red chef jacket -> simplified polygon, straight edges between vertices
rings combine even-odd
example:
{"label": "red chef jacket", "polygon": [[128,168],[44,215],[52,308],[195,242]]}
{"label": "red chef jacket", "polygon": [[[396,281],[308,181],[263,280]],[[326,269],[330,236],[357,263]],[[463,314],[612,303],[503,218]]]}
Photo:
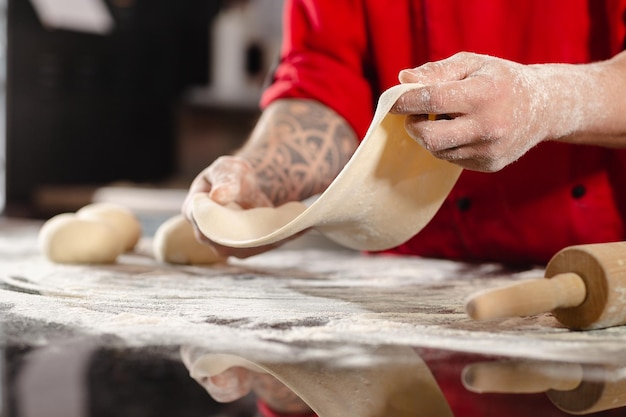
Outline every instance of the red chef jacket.
{"label": "red chef jacket", "polygon": [[[583,63],[610,58],[624,48],[626,11],[626,0],[535,0],[513,1],[483,0],[343,0],[337,1],[287,0],[285,11],[284,38],[280,62],[273,76],[273,81],[262,97],[262,108],[280,98],[307,98],[319,100],[346,118],[361,139],[371,121],[377,98],[381,92],[396,84],[399,71],[465,51],[487,54],[523,63]],[[496,173],[464,172],[435,217],[418,235],[391,251],[397,253],[465,260],[523,263],[545,263],[561,248],[575,244],[623,240],[625,236],[626,204],[626,152],[595,147],[548,142],[534,148],[518,161]]]}

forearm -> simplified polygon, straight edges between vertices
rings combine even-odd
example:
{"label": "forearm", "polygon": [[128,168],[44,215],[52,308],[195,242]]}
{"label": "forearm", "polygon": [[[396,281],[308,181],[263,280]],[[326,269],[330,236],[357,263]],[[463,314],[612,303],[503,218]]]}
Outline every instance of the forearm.
{"label": "forearm", "polygon": [[[622,148],[626,148],[626,52],[623,52],[609,60],[592,64],[546,67],[548,71],[552,70],[556,81],[551,84],[555,97],[551,101],[547,111],[554,114],[563,115],[555,120],[561,126],[555,127],[554,139],[564,142]],[[548,114],[547,120],[551,119]]]}
{"label": "forearm", "polygon": [[354,132],[344,119],[327,107],[315,101],[295,99],[284,99],[272,103],[264,112],[244,147],[236,153],[249,161],[255,171],[260,187],[276,206],[288,201],[301,200],[321,192],[330,184],[349,159],[358,145],[358,141]]}

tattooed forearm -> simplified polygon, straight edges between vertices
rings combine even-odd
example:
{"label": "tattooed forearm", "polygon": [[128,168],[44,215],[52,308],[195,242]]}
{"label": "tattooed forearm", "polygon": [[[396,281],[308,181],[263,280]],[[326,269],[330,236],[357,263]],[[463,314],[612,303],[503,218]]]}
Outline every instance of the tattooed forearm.
{"label": "tattooed forearm", "polygon": [[323,191],[341,170],[353,153],[358,143],[356,135],[346,121],[324,105],[313,101],[290,99],[276,101],[265,111],[251,137],[239,154],[250,162],[256,171],[261,188],[274,204],[278,205],[287,201],[301,200]]}

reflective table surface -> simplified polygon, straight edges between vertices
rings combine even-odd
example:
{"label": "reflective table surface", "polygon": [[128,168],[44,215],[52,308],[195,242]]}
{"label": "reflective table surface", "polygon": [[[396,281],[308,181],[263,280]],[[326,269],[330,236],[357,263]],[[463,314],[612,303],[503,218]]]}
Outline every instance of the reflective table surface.
{"label": "reflective table surface", "polygon": [[570,331],[549,314],[478,323],[466,316],[463,303],[476,291],[542,275],[541,267],[511,268],[494,264],[473,265],[440,260],[362,254],[340,248],[312,233],[271,253],[208,267],[163,265],[152,259],[149,235],[134,253],[123,256],[113,265],[85,266],[49,264],[38,252],[36,242],[39,223],[4,219],[0,221],[0,308],[2,312],[2,416],[38,417],[55,416],[171,416],[236,417],[268,415],[318,415],[322,417],[515,416],[626,416],[626,329],[619,327],[583,332]]}

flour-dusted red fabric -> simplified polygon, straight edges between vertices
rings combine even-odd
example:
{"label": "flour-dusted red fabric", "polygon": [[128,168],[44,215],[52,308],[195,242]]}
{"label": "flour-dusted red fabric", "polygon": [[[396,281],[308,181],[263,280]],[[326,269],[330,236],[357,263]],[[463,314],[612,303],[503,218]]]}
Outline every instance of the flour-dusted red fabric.
{"label": "flour-dusted red fabric", "polygon": [[[382,91],[396,84],[399,71],[465,51],[488,54],[524,63],[584,63],[610,58],[624,48],[625,38],[626,0],[528,0],[517,2],[490,0],[344,0],[337,2],[306,0],[286,1],[284,41],[280,63],[260,103],[264,107],[276,99],[293,97],[316,99],[332,108],[347,120],[362,138],[371,120],[376,99]],[[595,147],[544,142],[517,161],[496,174],[465,171],[433,220],[416,236],[391,252],[467,260],[525,263],[545,263],[561,248],[575,244],[623,240],[625,236],[626,202],[626,152]]]}

